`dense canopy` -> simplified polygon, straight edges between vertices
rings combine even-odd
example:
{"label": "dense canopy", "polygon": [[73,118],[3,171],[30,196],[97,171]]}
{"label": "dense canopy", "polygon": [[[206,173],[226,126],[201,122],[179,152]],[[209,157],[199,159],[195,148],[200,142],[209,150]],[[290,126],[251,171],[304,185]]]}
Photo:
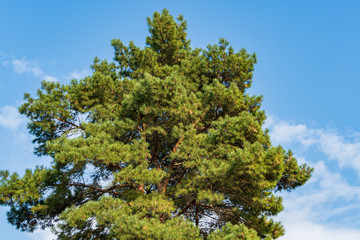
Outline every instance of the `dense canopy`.
{"label": "dense canopy", "polygon": [[209,45],[206,49],[192,48],[186,34],[187,24],[181,15],[175,21],[166,9],[161,13],[155,12],[152,18],[148,18],[149,35],[146,39],[146,48],[139,48],[131,41],[127,47],[119,39],[111,40],[115,55],[113,63],[95,58],[91,76],[63,85],[57,82],[43,82],[35,98],[27,94],[19,111],[29,119],[29,132],[34,135],[35,154],[52,158],[51,167],[37,167],[33,170],[27,170],[24,176],[1,171],[0,204],[12,207],[8,214],[9,222],[25,232],[52,226],[58,239],[250,239],[277,238],[285,233],[280,223],[271,219],[283,209],[281,197],[276,194],[283,190],[289,191],[304,184],[311,175],[312,169],[305,165],[299,166],[291,152],[271,145],[268,131],[263,129],[266,114],[260,108],[262,96],[249,96],[246,91],[251,85],[256,56],[243,49],[236,51],[222,38],[217,45]]}

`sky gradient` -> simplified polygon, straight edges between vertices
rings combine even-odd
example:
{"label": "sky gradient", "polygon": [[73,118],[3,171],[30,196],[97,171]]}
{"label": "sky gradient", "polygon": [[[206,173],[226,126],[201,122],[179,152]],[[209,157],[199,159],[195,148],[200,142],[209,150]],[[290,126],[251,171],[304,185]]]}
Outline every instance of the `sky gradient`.
{"label": "sky gradient", "polygon": [[[110,44],[111,39],[119,37],[125,44],[132,40],[138,45],[144,47],[147,33],[146,17],[167,7],[172,15],[183,14],[188,23],[188,37],[191,41],[191,46],[204,48],[209,44],[216,44],[221,37],[227,39],[235,50],[246,49],[257,54],[258,62],[255,67],[253,86],[248,93],[265,96],[262,107],[269,117],[265,126],[270,129],[272,143],[292,150],[300,162],[305,162],[315,168],[314,176],[306,185],[290,193],[283,193],[285,210],[276,218],[283,222],[287,234],[281,240],[360,239],[360,120],[359,95],[360,83],[360,29],[360,3],[356,1],[223,1],[182,1],[63,1],[59,2],[49,1],[0,1],[0,168],[23,173],[26,168],[32,168],[36,165],[49,164],[49,159],[39,158],[32,154],[32,137],[26,131],[26,119],[19,116],[17,109],[23,100],[23,95],[26,91],[34,95],[42,80],[56,81],[67,83],[73,78],[79,79],[91,74],[90,67],[95,56],[112,61],[113,51]],[[6,221],[6,208],[0,208],[0,229],[4,239],[52,239],[49,231],[38,231],[32,234],[18,231]]]}

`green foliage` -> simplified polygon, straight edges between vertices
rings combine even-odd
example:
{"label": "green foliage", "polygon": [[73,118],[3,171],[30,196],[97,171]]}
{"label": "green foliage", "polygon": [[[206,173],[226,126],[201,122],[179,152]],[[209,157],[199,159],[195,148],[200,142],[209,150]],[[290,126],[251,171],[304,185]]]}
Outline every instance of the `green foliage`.
{"label": "green foliage", "polygon": [[305,165],[299,166],[295,158],[281,147],[272,147],[267,130],[262,130],[266,114],[259,108],[263,97],[247,95],[246,91],[251,85],[256,56],[243,49],[236,52],[224,38],[217,45],[210,45],[205,49],[192,49],[186,35],[186,23],[181,15],[176,22],[166,9],[147,20],[150,34],[146,39],[146,46],[143,50],[131,43],[127,47],[119,40],[111,41],[115,51],[114,62],[101,61],[96,58],[92,66],[93,74],[81,80],[72,80],[68,86],[44,81],[35,98],[26,93],[20,112],[29,118],[29,131],[34,135],[35,153],[40,156],[48,156],[53,159],[51,167],[38,167],[33,171],[27,170],[23,177],[5,171],[1,172],[0,203],[11,207],[8,216],[9,221],[21,230],[32,231],[38,227],[52,226],[59,239],[265,239],[277,238],[285,233],[281,224],[270,219],[283,209],[282,200],[276,193],[283,190],[289,191],[304,184],[311,176],[312,169]]}
{"label": "green foliage", "polygon": [[[257,234],[255,230],[247,228],[244,224],[232,225],[234,224],[228,223],[219,230],[214,231],[209,235],[208,240],[230,240],[234,239],[249,240],[259,240],[261,239]],[[264,239],[266,240],[271,240],[271,236],[270,238],[269,236]]]}

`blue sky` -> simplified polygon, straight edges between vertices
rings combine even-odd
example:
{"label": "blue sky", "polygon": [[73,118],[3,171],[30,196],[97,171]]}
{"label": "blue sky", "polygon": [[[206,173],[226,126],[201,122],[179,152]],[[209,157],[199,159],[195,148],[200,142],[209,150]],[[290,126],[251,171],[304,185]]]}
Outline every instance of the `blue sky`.
{"label": "blue sky", "polygon": [[[89,67],[94,57],[111,60],[114,55],[109,41],[114,38],[119,38],[126,43],[131,40],[143,47],[147,33],[146,17],[167,7],[173,15],[183,14],[188,23],[188,35],[194,48],[217,43],[220,37],[226,38],[236,50],[245,48],[250,52],[255,52],[258,57],[251,94],[260,94],[264,96],[263,108],[269,116],[266,126],[270,129],[273,144],[280,144],[291,149],[301,162],[305,162],[315,168],[314,176],[307,185],[295,191],[283,194],[285,209],[278,217],[285,225],[286,233],[283,240],[310,239],[360,239],[360,141],[360,96],[358,92],[360,88],[360,29],[360,3],[356,1],[182,1],[21,1],[0,1],[0,168],[23,173],[25,169],[41,164],[49,164],[47,159],[35,157],[32,153],[31,137],[26,130],[26,120],[17,114],[17,108],[22,102],[24,92],[34,93],[43,79],[66,83],[73,78],[81,78],[91,73]],[[6,221],[6,208],[0,208],[0,229],[4,239],[50,239],[51,234],[41,231],[31,234],[19,232]]]}

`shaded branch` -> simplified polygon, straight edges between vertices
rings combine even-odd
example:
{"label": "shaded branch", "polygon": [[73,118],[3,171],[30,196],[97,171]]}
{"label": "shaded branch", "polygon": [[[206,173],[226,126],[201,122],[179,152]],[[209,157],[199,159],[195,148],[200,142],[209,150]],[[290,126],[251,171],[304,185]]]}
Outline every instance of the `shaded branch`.
{"label": "shaded branch", "polygon": [[196,203],[196,199],[193,199],[190,203],[183,208],[179,213],[174,216],[176,217],[180,216],[185,213],[186,213],[186,212],[190,207]]}
{"label": "shaded branch", "polygon": [[80,127],[80,126],[66,120],[62,119],[57,116],[56,119],[60,121],[71,125],[77,128],[82,129],[82,127]]}
{"label": "shaded branch", "polygon": [[80,183],[68,183],[68,186],[74,186],[88,188],[101,192],[105,193],[109,193],[118,195],[121,194],[120,192],[112,191],[112,189],[120,187],[125,187],[130,186],[126,184],[113,186],[113,187],[106,189],[99,188],[94,186]]}

